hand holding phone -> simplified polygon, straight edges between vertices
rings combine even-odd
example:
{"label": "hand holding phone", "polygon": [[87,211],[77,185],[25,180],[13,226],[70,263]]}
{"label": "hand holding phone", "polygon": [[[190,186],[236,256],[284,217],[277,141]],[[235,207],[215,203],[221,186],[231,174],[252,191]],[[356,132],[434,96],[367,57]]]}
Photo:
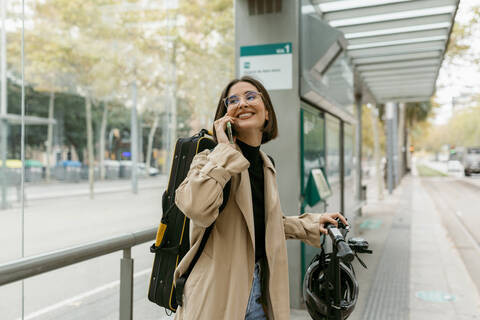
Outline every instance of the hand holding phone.
{"label": "hand holding phone", "polygon": [[218,143],[226,143],[230,145],[234,145],[236,132],[235,131],[235,120],[236,122],[235,114],[238,107],[228,110],[224,116],[218,119],[214,123],[214,125]]}

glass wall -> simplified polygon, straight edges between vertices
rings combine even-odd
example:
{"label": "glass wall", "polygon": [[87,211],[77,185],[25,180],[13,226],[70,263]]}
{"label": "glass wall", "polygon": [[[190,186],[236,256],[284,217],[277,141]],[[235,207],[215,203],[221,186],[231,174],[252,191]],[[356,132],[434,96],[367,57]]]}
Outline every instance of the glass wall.
{"label": "glass wall", "polygon": [[331,212],[337,212],[341,210],[341,182],[340,163],[341,159],[340,154],[341,147],[340,142],[340,121],[336,118],[327,114],[325,117],[326,121],[326,170],[327,176],[332,192],[332,196],[328,198],[326,211]]}
{"label": "glass wall", "polygon": [[308,179],[309,174],[312,169],[325,169],[325,121],[322,112],[311,110],[305,108],[301,110],[303,122],[303,179],[302,188],[305,189]]}
{"label": "glass wall", "polygon": [[355,135],[354,128],[352,125],[344,123],[344,191],[344,197],[345,201],[344,205],[345,215],[349,217],[352,217],[357,204],[356,195],[356,182],[357,180],[355,162],[355,148],[354,150],[355,142]]}
{"label": "glass wall", "polygon": [[[303,174],[301,178],[301,190],[304,201],[302,205],[302,213],[307,212],[325,212],[326,207],[325,202],[328,199],[324,199],[315,204],[311,203],[312,206],[308,205],[308,195],[311,191],[307,188],[312,170],[316,169],[320,169],[325,173],[325,121],[323,113],[304,104],[301,109],[301,144],[302,166],[301,171]],[[317,248],[301,243],[302,273],[302,280],[308,264],[318,252]]]}
{"label": "glass wall", "polygon": [[[0,123],[0,244],[0,263],[135,231],[155,227],[161,218],[161,195],[166,186],[173,147],[177,138],[211,126],[221,88],[234,76],[234,50],[233,3],[229,0],[207,8],[199,2],[180,0],[142,1],[25,0],[6,0],[6,16],[2,20],[7,45],[0,45],[6,69],[2,67]],[[21,316],[23,300],[25,317],[63,318],[102,319],[118,318],[118,285],[120,252],[26,280],[23,294],[20,283],[0,287],[1,319],[16,319]],[[135,270],[135,319],[159,318],[165,311],[146,301],[148,279],[153,257],[149,252],[148,244],[134,248]],[[21,165],[25,168],[22,200]],[[25,103],[25,117],[21,118],[23,96]],[[22,62],[22,30],[24,35],[24,58]],[[21,130],[22,118],[25,123],[25,132]],[[22,10],[24,14],[24,31],[22,28]]]}

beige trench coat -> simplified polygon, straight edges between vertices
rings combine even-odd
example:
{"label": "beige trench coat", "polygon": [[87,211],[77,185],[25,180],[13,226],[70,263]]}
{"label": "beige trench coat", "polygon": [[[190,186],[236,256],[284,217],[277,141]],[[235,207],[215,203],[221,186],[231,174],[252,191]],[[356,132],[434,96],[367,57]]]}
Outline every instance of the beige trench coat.
{"label": "beige trench coat", "polygon": [[[213,151],[205,150],[194,157],[187,177],[176,190],[176,205],[191,219],[190,230],[191,248],[178,266],[175,272],[175,280],[186,271],[197,250],[206,227],[215,222],[214,227],[203,251],[184,287],[183,307],[177,309],[175,319],[190,320],[244,320],[253,277],[255,261],[255,238],[251,189],[248,171],[249,163],[236,144],[236,149],[220,142]],[[289,296],[288,263],[285,239],[299,239],[313,246],[320,246],[319,214],[304,214],[300,216],[284,216],[280,204],[276,180],[276,170],[266,154],[260,150],[264,165],[265,215],[266,222],[265,239],[266,254],[268,263],[267,278],[267,288],[268,320],[290,319]],[[230,179],[232,180],[230,196],[225,208],[220,215],[218,210],[223,200],[223,188]]]}

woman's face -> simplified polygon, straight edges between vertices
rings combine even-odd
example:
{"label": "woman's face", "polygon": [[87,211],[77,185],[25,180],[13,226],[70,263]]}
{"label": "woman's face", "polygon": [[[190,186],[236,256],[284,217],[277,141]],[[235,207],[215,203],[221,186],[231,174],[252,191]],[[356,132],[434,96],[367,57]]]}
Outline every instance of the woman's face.
{"label": "woman's face", "polygon": [[[234,97],[233,101],[238,101],[238,106],[235,111],[234,116],[236,119],[235,128],[240,134],[250,132],[248,131],[262,132],[266,120],[268,120],[268,112],[266,109],[259,91],[255,86],[247,82],[238,82],[230,88],[227,98]],[[228,107],[232,109],[232,106]]]}

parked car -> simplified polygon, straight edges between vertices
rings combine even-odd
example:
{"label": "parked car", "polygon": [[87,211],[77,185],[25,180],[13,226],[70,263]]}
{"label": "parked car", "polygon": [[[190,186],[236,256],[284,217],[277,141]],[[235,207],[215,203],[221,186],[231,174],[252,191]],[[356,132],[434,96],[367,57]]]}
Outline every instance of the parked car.
{"label": "parked car", "polygon": [[[120,177],[123,178],[130,178],[131,176],[132,165],[132,161],[128,160],[121,160],[120,163]],[[147,176],[146,167],[145,163],[143,163],[139,162],[138,164],[137,162],[137,176],[139,177],[143,177]],[[153,167],[149,168],[148,176],[155,176],[159,174],[159,170]]]}
{"label": "parked car", "polygon": [[[157,168],[151,167],[150,166],[148,173],[149,176],[155,176],[159,174],[159,170]],[[146,164],[144,163],[138,163],[137,165],[139,169],[139,171],[143,173],[144,174],[146,174]]]}
{"label": "parked car", "polygon": [[480,147],[474,147],[470,148],[467,148],[467,149],[464,156],[464,170],[465,176],[471,176],[472,173],[480,173]]}
{"label": "parked car", "polygon": [[460,161],[456,160],[449,160],[447,163],[447,171],[450,172],[461,172],[463,169],[463,167]]}

